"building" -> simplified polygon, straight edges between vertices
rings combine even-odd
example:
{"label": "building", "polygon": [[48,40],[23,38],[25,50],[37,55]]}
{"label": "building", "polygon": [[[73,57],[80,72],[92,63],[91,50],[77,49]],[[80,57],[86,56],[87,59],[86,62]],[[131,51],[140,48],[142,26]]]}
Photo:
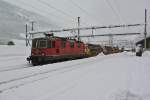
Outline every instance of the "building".
{"label": "building", "polygon": [[[149,35],[146,39],[146,45],[147,49],[149,49],[150,51],[150,37]],[[145,43],[145,39],[143,39],[138,41],[137,40],[136,45],[139,44],[141,44],[144,48]]]}

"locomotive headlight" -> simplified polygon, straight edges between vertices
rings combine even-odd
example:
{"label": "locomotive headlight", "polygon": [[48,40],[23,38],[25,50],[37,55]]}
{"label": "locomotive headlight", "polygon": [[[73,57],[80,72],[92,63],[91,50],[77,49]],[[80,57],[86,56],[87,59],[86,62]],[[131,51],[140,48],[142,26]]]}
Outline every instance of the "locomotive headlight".
{"label": "locomotive headlight", "polygon": [[40,54],[43,56],[45,56],[45,53]]}
{"label": "locomotive headlight", "polygon": [[34,54],[35,53],[31,53],[32,57]]}

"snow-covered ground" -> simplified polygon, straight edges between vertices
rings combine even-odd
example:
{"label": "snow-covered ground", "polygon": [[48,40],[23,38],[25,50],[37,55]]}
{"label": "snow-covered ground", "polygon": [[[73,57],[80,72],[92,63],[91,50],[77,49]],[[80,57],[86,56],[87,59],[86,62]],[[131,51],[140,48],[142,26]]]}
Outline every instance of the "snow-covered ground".
{"label": "snow-covered ground", "polygon": [[26,58],[30,53],[30,48],[18,46],[0,46],[0,100],[150,100],[150,52],[145,52],[142,57],[136,57],[134,53],[129,52],[125,52],[116,54],[107,55],[99,54],[98,56],[94,57],[77,60],[62,62],[58,63],[39,66],[31,67],[31,65],[26,62]]}

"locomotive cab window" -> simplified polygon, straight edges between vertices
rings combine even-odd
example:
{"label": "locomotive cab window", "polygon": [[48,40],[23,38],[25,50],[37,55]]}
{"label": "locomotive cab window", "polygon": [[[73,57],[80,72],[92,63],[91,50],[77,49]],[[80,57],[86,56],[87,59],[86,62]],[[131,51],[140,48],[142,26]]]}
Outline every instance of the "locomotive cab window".
{"label": "locomotive cab window", "polygon": [[47,46],[47,40],[39,40],[38,43],[38,47],[41,48],[46,48]]}
{"label": "locomotive cab window", "polygon": [[70,47],[73,48],[74,48],[74,41],[72,40],[70,40]]}

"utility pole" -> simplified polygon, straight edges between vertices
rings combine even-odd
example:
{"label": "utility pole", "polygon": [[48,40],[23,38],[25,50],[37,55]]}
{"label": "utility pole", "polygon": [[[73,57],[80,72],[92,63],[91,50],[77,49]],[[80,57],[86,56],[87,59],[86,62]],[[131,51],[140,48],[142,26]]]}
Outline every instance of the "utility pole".
{"label": "utility pole", "polygon": [[144,43],[144,47],[146,51],[147,45],[146,41],[147,35],[147,9],[145,9],[145,22],[144,35],[145,36]]}
{"label": "utility pole", "polygon": [[28,36],[27,31],[28,33],[28,27],[26,23],[25,27],[26,25],[26,46],[28,46],[28,39],[27,38]]}
{"label": "utility pole", "polygon": [[80,39],[80,28],[79,30],[80,26],[80,17],[78,17],[78,42]]}

